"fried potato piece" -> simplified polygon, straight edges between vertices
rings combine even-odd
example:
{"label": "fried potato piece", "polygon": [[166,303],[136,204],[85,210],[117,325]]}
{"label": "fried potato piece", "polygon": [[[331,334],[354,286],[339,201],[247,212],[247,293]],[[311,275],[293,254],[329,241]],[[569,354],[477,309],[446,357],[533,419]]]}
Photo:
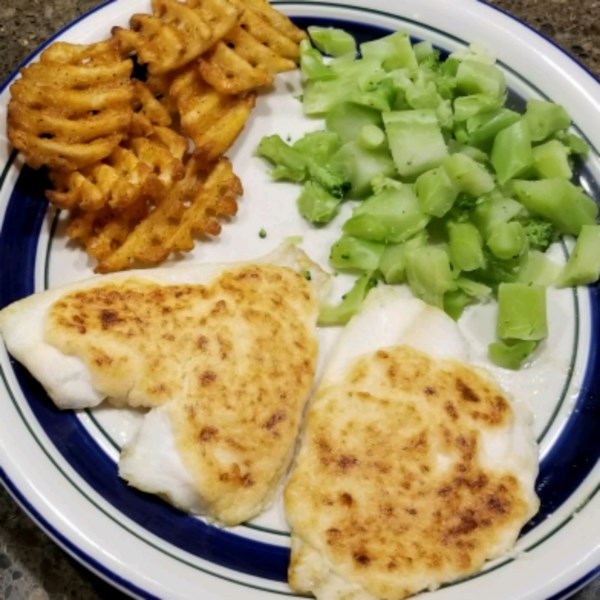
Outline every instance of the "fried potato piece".
{"label": "fried potato piece", "polygon": [[133,90],[130,78],[133,66],[131,59],[122,59],[113,41],[105,41],[87,45],[80,45],[57,41],[40,55],[40,60],[21,70],[21,77],[10,87],[11,97],[8,107],[8,138],[13,145],[24,154],[26,162],[35,169],[45,165],[55,169],[74,170],[95,163],[109,155],[128,133],[133,113],[132,104]]}
{"label": "fried potato piece", "polygon": [[116,212],[106,207],[95,213],[79,211],[74,212],[67,229],[67,235],[83,243],[88,253],[99,261],[94,271],[102,273],[124,270],[137,264],[146,266],[158,264],[174,253],[191,251],[194,246],[194,238],[207,235],[216,236],[221,232],[220,218],[234,216],[237,211],[237,199],[242,193],[241,183],[232,170],[229,160],[223,157],[209,166],[192,156],[186,163],[184,177],[175,182],[167,194],[150,202],[141,198],[121,212]]}
{"label": "fried potato piece", "polygon": [[275,73],[295,69],[299,55],[299,43],[307,35],[292,23],[288,17],[272,8],[268,2],[260,0],[245,2],[238,0],[230,0],[244,10],[239,23],[208,51],[199,58],[200,73],[206,82],[223,94],[238,94],[271,84]]}
{"label": "fried potato piece", "polygon": [[108,157],[99,162],[75,171],[50,170],[49,175],[55,189],[46,191],[47,198],[57,207],[63,209],[81,208],[86,211],[96,211],[106,205],[118,211],[134,203],[138,197],[166,193],[175,180],[183,176],[183,160],[188,148],[188,140],[169,127],[171,120],[169,112],[154,96],[151,90],[141,81],[133,80],[134,94],[134,112],[129,137],[122,142]]}
{"label": "fried potato piece", "polygon": [[196,156],[207,162],[213,161],[229,149],[241,132],[255,104],[256,96],[253,92],[243,96],[233,96],[220,93],[203,81],[196,66],[192,65],[175,78],[169,90],[169,95],[177,107],[183,132],[191,138],[195,145]]}
{"label": "fried potato piece", "polygon": [[242,27],[236,26],[227,36],[199,59],[199,69],[203,79],[219,92],[225,94],[238,94],[264,86],[272,83],[274,73],[290,70],[296,67],[296,63],[292,60],[279,55],[254,37]]}
{"label": "fried potato piece", "polygon": [[168,127],[172,125],[172,120],[171,113],[168,108],[159,98],[159,96],[144,82],[135,79],[133,80],[134,96],[134,112],[131,125],[130,135],[135,136],[152,135],[155,126]]}
{"label": "fried potato piece", "polygon": [[112,29],[113,36],[119,43],[123,52],[136,52],[140,64],[147,64],[149,73],[154,74],[162,74],[179,68],[194,60],[219,40],[236,24],[241,13],[241,8],[235,6],[227,0],[189,0],[182,2],[175,0],[152,0],[152,14],[134,14],[130,20],[130,29],[116,27]]}
{"label": "fried potato piece", "polygon": [[287,16],[273,8],[267,0],[230,0],[233,4],[245,10],[239,23],[244,29],[259,41],[278,55],[282,57],[297,61],[299,54],[299,45],[302,40],[307,38],[307,34],[293,23]]}
{"label": "fried potato piece", "polygon": [[139,197],[152,197],[166,193],[176,180],[183,176],[183,158],[187,148],[187,139],[177,134],[168,128],[156,126],[152,135],[132,138],[125,144],[117,147],[106,159],[94,165],[75,171],[50,171],[49,175],[55,189],[45,192],[52,205],[62,209],[70,209],[79,208],[85,211],[96,211],[106,206],[118,212],[135,203]]}

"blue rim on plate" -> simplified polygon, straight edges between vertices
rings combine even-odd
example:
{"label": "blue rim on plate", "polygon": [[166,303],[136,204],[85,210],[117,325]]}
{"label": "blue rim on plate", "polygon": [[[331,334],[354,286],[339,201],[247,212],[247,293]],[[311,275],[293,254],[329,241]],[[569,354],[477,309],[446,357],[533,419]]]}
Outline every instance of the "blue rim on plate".
{"label": "blue rim on plate", "polygon": [[[157,498],[133,490],[118,477],[115,463],[93,440],[75,413],[60,411],[50,403],[42,389],[19,363],[11,360],[11,368],[29,410],[66,465],[78,475],[103,502],[99,503],[92,494],[82,488],[77,488],[96,509],[112,519],[112,514],[103,507],[105,502],[124,519],[117,524],[136,538],[140,534],[127,526],[128,520],[182,552],[203,559],[208,566],[189,565],[212,576],[239,583],[211,565],[251,576],[254,582],[241,584],[261,591],[294,596],[293,592],[269,587],[268,581],[285,582],[289,553],[288,546],[254,540],[213,526],[170,507]],[[595,286],[588,290],[592,336],[580,395],[558,438],[541,461],[537,488],[541,501],[541,510],[524,530],[530,533],[566,503],[586,478],[600,457],[600,403],[600,362],[597,333],[600,290]],[[36,266],[39,256],[38,242],[42,227],[48,217],[47,205],[43,198],[46,179],[24,166],[11,190],[0,234],[0,257],[19,257],[4,262],[0,279],[0,308],[35,291]],[[2,467],[0,477],[12,496],[41,527],[68,552],[92,570],[119,588],[138,597],[155,598],[149,592],[114,572],[101,562],[78,547],[35,508]],[[373,10],[354,8],[355,20],[326,18],[297,17],[299,25],[317,22],[340,26],[353,32],[361,40],[382,35],[387,30],[361,20],[360,15]],[[13,394],[6,375],[2,370],[1,375],[8,397],[42,451],[73,486],[79,487],[60,462],[46,452],[44,439],[30,427],[17,398]],[[565,597],[599,573],[600,566],[564,587],[554,598]],[[542,544],[568,524],[573,517],[574,509],[528,549]],[[18,156],[12,152],[0,175],[0,194],[7,183],[7,174]],[[583,168],[582,175],[596,196],[600,197],[600,183]],[[109,0],[56,34],[52,39],[117,0]],[[596,486],[576,507],[597,498],[600,485]],[[170,553],[167,547],[156,547],[170,559],[182,561],[181,554]],[[411,19],[385,15],[410,28]],[[148,536],[140,542],[156,545],[155,538]],[[574,291],[574,305],[581,301]],[[469,40],[457,40],[466,45]],[[507,558],[498,568],[513,558]]]}

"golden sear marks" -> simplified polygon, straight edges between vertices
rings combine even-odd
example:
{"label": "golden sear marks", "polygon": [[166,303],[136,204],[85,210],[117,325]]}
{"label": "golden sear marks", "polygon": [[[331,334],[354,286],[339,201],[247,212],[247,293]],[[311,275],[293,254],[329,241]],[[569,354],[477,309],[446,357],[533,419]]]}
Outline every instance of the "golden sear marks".
{"label": "golden sear marks", "polygon": [[229,268],[207,285],[159,285],[136,277],[116,283],[105,283],[65,295],[52,306],[46,319],[46,340],[64,353],[80,357],[90,372],[94,386],[118,405],[153,407],[167,405],[180,456],[202,492],[208,514],[226,524],[236,523],[257,513],[276,488],[291,459],[303,406],[314,376],[317,348],[314,326],[317,302],[307,281],[291,269],[269,265],[250,265]]}
{"label": "golden sear marks", "polygon": [[[280,373],[289,386],[288,376],[297,381],[294,357],[288,359],[286,348],[297,348],[302,362],[310,335],[292,311],[306,308],[314,301],[302,277],[289,269],[267,265],[231,267],[212,282],[205,285],[161,285],[139,278],[101,284],[66,294],[51,307],[46,322],[45,339],[64,353],[77,356],[85,362],[98,389],[116,403],[152,407],[182,395],[195,396],[202,373],[211,372],[218,374],[219,386],[234,385],[249,377],[258,377],[253,370],[265,373],[270,360],[275,366],[269,377]],[[109,364],[95,360],[99,354],[110,356]],[[162,390],[157,395],[150,390]]]}
{"label": "golden sear marks", "polygon": [[[320,388],[308,412],[305,440],[286,491],[286,510],[295,536],[326,559],[345,580],[357,583],[377,598],[401,598],[435,582],[439,583],[477,571],[495,549],[505,545],[506,537],[514,539],[532,510],[517,478],[511,473],[483,464],[481,435],[512,426],[513,411],[499,388],[471,368],[454,361],[435,361],[410,347],[397,346],[358,359],[346,375],[345,381]],[[290,571],[292,587],[301,588],[299,563],[303,558],[293,552]]]}

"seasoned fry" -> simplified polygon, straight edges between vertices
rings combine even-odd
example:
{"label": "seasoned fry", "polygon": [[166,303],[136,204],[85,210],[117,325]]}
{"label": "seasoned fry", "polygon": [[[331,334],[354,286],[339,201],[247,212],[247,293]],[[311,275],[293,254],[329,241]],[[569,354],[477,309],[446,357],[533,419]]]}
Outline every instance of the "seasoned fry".
{"label": "seasoned fry", "polygon": [[130,77],[133,66],[131,60],[122,60],[113,42],[106,41],[88,45],[79,45],[57,42],[42,53],[39,62],[22,69],[20,78],[10,87],[11,97],[8,107],[8,137],[12,144],[24,154],[27,163],[35,169],[45,165],[58,169],[74,170],[94,163],[108,156],[128,133],[133,114],[132,106],[133,90]]}
{"label": "seasoned fry", "polygon": [[161,74],[180,68],[198,57],[220,39],[236,24],[242,10],[226,0],[189,0],[182,2],[175,0],[152,0],[152,15],[144,14],[134,14],[130,20],[131,29],[116,27],[111,31],[124,53],[136,52],[140,64],[147,64],[149,73],[154,74]]}
{"label": "seasoned fry", "polygon": [[271,84],[276,73],[296,68],[300,42],[307,35],[265,0],[152,0],[150,14],[133,14],[129,28],[113,27],[111,38],[88,46],[56,42],[40,55],[40,60],[22,70],[22,77],[12,85],[8,114],[8,138],[33,168],[47,167],[52,187],[45,195],[55,207],[67,211],[67,236],[81,243],[88,254],[97,261],[96,272],[108,272],[160,263],[171,255],[192,250],[196,239],[221,233],[221,219],[235,215],[242,186],[225,155],[242,131],[256,102],[257,89]]}
{"label": "seasoned fry", "polygon": [[85,211],[96,211],[106,206],[118,212],[133,204],[141,197],[153,197],[167,192],[175,181],[183,176],[183,158],[187,148],[187,140],[167,128],[157,126],[150,137],[136,137],[128,140],[126,144],[119,146],[103,162],[75,171],[50,171],[50,177],[55,189],[45,192],[48,198],[57,208],[68,209],[80,208]]}
{"label": "seasoned fry", "polygon": [[158,264],[174,253],[190,251],[194,246],[194,237],[219,234],[221,229],[220,218],[234,216],[237,211],[237,199],[242,193],[241,183],[232,170],[229,160],[223,157],[208,167],[194,156],[187,161],[183,178],[175,182],[166,195],[150,199],[140,199],[122,212],[116,212],[107,207],[95,212],[75,211],[66,230],[69,236],[82,242],[88,253],[99,261],[95,271],[101,273],[111,272],[129,268],[134,264],[146,266]]}
{"label": "seasoned fry", "polygon": [[282,57],[297,61],[299,54],[299,43],[307,37],[306,33],[295,25],[287,16],[273,8],[267,0],[230,0],[234,4],[245,11],[239,23],[243,28],[260,42],[277,54]]}
{"label": "seasoned fry", "polygon": [[199,67],[202,78],[219,92],[225,94],[240,94],[272,83],[274,73],[290,70],[296,67],[296,63],[292,60],[281,56],[262,43],[240,26],[236,26],[226,37],[200,58]]}
{"label": "seasoned fry", "polygon": [[177,77],[171,85],[169,94],[175,103],[179,112],[181,128],[194,142],[196,149],[196,156],[208,162],[213,161],[227,151],[240,134],[255,104],[256,96],[253,92],[245,96],[233,96],[219,93],[203,81],[197,68],[193,65]]}

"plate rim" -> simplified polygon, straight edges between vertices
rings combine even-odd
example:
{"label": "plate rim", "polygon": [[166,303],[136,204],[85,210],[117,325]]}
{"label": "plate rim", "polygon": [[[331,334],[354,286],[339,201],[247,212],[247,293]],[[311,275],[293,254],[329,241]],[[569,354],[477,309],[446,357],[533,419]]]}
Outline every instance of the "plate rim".
{"label": "plate rim", "polygon": [[[31,62],[40,51],[54,40],[62,35],[77,24],[89,18],[99,11],[112,4],[123,2],[123,0],[108,0],[91,9],[58,31],[35,50],[23,61],[0,87],[0,94],[6,89],[18,74],[19,68]],[[468,3],[476,2],[504,14],[517,24],[528,28],[537,36],[552,44],[566,57],[594,79],[596,83],[600,83],[600,79],[575,58],[551,40],[525,23],[496,6],[482,0],[468,0]],[[80,548],[71,549],[72,541],[65,539],[60,531],[54,530],[52,525],[46,521],[42,514],[37,514],[38,518],[32,517],[45,532],[60,546],[68,553],[81,562],[80,556],[74,556],[73,552],[81,552]],[[37,512],[33,506],[27,507],[28,503],[27,498],[21,497],[20,491],[8,476],[3,467],[0,466],[0,478],[5,484],[10,494],[26,511],[31,518],[31,512]],[[600,562],[594,569],[564,589],[565,594],[568,590],[576,591],[581,587],[580,582],[587,582],[596,576],[600,571]],[[117,588],[129,593],[131,585],[130,581],[125,582],[125,588],[105,574],[100,573],[92,566],[96,559],[89,557],[92,564],[84,562],[85,566],[108,581]],[[323,4],[317,1],[313,2],[309,1],[302,2],[274,2],[274,4],[288,5],[293,4],[302,5]],[[137,590],[135,594],[145,594],[144,590]],[[101,571],[105,569],[104,565],[98,563]],[[560,591],[558,595],[553,597],[564,597]],[[342,7],[343,3],[331,3]],[[154,598],[154,596],[143,595],[143,597]],[[578,589],[572,589],[575,585]],[[111,571],[110,575],[115,575]]]}

